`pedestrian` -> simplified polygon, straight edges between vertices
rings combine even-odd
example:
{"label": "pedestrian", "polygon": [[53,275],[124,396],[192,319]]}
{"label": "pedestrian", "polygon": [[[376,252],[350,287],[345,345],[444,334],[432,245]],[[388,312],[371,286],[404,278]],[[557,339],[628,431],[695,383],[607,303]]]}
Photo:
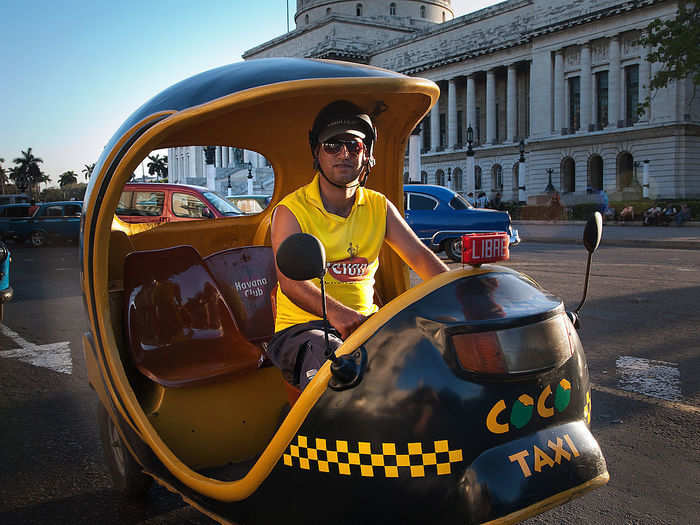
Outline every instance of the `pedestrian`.
{"label": "pedestrian", "polygon": [[675,223],[676,221],[677,226],[680,226],[691,218],[691,211],[687,203],[682,203],[678,212],[674,217]]}
{"label": "pedestrian", "polygon": [[490,207],[496,210],[501,210],[503,207],[502,198],[500,192],[497,192],[494,198],[490,203]]}
{"label": "pedestrian", "polygon": [[471,206],[476,207],[476,201],[474,197],[474,193],[473,192],[469,192],[467,195],[467,200]]}
{"label": "pedestrian", "polygon": [[478,196],[476,207],[481,208],[486,208],[488,205],[488,199],[486,196],[485,191],[484,193],[483,191],[479,193],[479,198]]}

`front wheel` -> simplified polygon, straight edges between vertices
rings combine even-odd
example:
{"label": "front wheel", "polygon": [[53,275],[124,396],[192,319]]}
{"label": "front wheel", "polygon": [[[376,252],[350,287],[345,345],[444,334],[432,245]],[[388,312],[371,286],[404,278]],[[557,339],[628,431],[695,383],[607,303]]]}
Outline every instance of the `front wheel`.
{"label": "front wheel", "polygon": [[30,239],[32,246],[37,248],[46,245],[46,234],[41,231],[35,231],[31,233]]}
{"label": "front wheel", "polygon": [[101,440],[104,454],[115,488],[127,496],[133,498],[143,498],[152,484],[152,478],[144,473],[141,467],[124,444],[116,426],[103,406],[99,403],[98,412],[98,420]]}
{"label": "front wheel", "polygon": [[455,238],[444,241],[444,245],[446,254],[452,261],[457,262],[461,262],[462,258],[462,242],[461,238]]}

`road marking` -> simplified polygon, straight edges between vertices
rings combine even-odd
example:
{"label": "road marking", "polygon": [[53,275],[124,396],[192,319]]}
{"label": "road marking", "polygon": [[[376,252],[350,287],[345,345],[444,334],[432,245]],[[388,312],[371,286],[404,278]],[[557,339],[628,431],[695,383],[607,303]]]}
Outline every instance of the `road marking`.
{"label": "road marking", "polygon": [[660,399],[637,393],[604,386],[593,383],[591,383],[592,389],[605,393],[634,400],[648,403],[670,409],[678,410],[684,412],[696,414],[700,414],[700,407],[695,406],[679,402]]}
{"label": "road marking", "polygon": [[51,369],[57,372],[63,373],[68,375],[72,374],[72,362],[70,346],[70,342],[64,342],[52,343],[44,345],[37,345],[27,341],[18,334],[0,322],[0,333],[13,340],[20,348],[8,350],[0,350],[0,358],[6,358],[15,359],[32,365]]}

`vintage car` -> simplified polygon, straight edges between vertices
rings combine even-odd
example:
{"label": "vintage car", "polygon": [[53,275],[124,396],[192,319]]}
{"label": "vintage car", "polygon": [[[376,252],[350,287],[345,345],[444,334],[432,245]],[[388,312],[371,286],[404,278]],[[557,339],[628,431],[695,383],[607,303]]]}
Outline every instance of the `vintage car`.
{"label": "vintage car", "polygon": [[406,184],[404,188],[404,200],[405,218],[414,231],[423,242],[436,252],[444,250],[449,258],[455,261],[461,261],[461,236],[467,233],[496,232],[502,231],[508,233],[511,246],[516,245],[521,241],[518,232],[512,228],[509,212],[472,207],[464,197],[446,187],[434,185],[416,184]]}
{"label": "vintage car", "polygon": [[269,204],[271,200],[271,195],[263,195],[253,194],[251,195],[237,195],[227,196],[226,199],[246,214],[256,214],[262,212]]}
{"label": "vintage car", "polygon": [[195,185],[164,183],[130,183],[125,185],[116,210],[116,214],[120,220],[129,223],[160,223],[219,218],[241,215],[243,212],[229,202],[222,196],[216,192],[207,188]]}
{"label": "vintage car", "polygon": [[0,322],[3,318],[4,308],[4,304],[12,299],[13,295],[13,290],[10,284],[10,272],[11,254],[4,242],[0,241]]}
{"label": "vintage car", "polygon": [[30,240],[34,247],[41,247],[51,240],[60,240],[77,241],[79,237],[82,208],[82,201],[58,201],[38,204],[36,210],[31,216],[10,221],[12,230],[12,236],[19,241]]}
{"label": "vintage car", "polygon": [[0,206],[0,240],[18,240],[23,241],[23,238],[18,237],[15,225],[26,220],[33,215],[38,206],[27,203],[18,203],[16,204],[6,204]]}
{"label": "vintage car", "polygon": [[[440,88],[431,81],[373,67],[328,60],[263,58],[216,68],[173,85],[141,106],[114,135],[97,161],[85,196],[80,272],[88,325],[82,342],[88,378],[100,403],[97,417],[106,458],[116,487],[128,494],[145,496],[153,479],[220,523],[261,524],[356,523],[516,523],[608,482],[605,458],[591,431],[591,387],[583,347],[575,327],[576,313],[525,275],[501,265],[474,264],[444,272],[412,288],[408,266],[390,246],[383,246],[374,283],[379,310],[358,327],[329,358],[301,393],[266,359],[266,348],[274,331],[277,269],[292,279],[317,279],[328,267],[320,251],[292,245],[284,266],[271,248],[270,225],[274,205],[314,177],[309,132],[320,109],[336,100],[350,100],[371,114],[378,130],[374,153],[378,161],[367,181],[367,187],[382,193],[401,210],[404,152],[411,132],[437,101]],[[254,150],[267,158],[275,172],[271,204],[260,213],[209,220],[171,222],[155,228],[145,224],[115,224],[114,217],[125,182],[152,150],[213,144]],[[294,268],[295,264],[320,271],[316,275]],[[270,129],[284,130],[284,140]]]}

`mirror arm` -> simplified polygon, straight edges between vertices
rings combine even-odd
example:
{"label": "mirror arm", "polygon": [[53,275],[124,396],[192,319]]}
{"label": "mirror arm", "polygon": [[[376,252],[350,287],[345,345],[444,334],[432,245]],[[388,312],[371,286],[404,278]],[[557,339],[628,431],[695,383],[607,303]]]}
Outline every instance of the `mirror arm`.
{"label": "mirror arm", "polygon": [[326,349],[325,352],[326,356],[333,362],[335,362],[337,358],[334,351],[331,351],[329,341],[329,324],[327,316],[327,305],[324,280],[325,271],[323,275],[319,277],[320,282],[322,299],[322,312],[324,324],[324,333]]}
{"label": "mirror arm", "polygon": [[587,294],[589,282],[590,272],[592,257],[592,252],[589,252],[588,256],[584,286],[583,296],[580,302],[574,312],[577,315],[585,302]]}

